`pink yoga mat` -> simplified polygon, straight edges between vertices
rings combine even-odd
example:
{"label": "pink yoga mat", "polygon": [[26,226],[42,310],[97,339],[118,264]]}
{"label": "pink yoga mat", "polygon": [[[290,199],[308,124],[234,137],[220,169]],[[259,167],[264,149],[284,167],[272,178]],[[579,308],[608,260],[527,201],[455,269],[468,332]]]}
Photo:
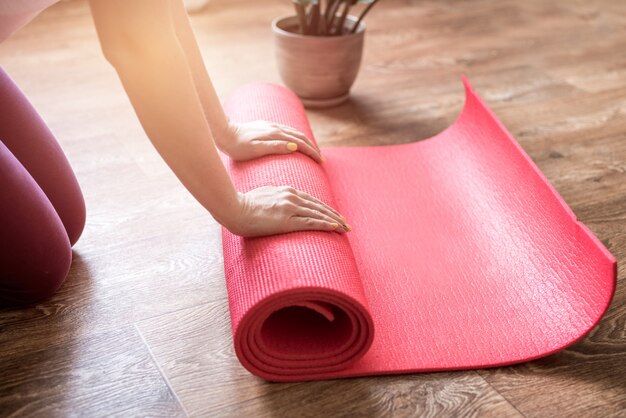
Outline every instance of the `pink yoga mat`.
{"label": "pink yoga mat", "polygon": [[[240,362],[253,374],[272,381],[298,381],[354,376],[492,367],[526,361],[553,353],[582,338],[600,319],[611,301],[616,281],[616,260],[574,214],[515,140],[465,81],[467,103],[455,123],[439,135],[421,142],[395,146],[323,149],[327,161],[320,165],[300,153],[267,157],[243,163],[225,161],[238,190],[243,191],[266,185],[288,185],[304,191],[339,209],[353,228],[351,233],[303,232],[249,239],[223,231],[224,262],[235,350]],[[270,84],[253,84],[238,89],[226,103],[227,114],[235,121],[268,120],[288,125],[314,137],[299,99],[285,88]]]}

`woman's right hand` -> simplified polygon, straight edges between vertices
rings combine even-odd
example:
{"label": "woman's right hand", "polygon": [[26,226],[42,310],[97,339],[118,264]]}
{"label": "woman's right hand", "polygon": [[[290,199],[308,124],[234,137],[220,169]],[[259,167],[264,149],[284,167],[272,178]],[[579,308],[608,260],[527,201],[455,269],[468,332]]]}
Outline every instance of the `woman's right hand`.
{"label": "woman's right hand", "polygon": [[323,202],[308,194],[290,187],[282,187],[264,186],[245,193],[239,193],[240,210],[238,215],[226,227],[234,234],[246,237],[252,237],[270,235],[307,230],[333,231],[341,234],[352,229],[347,225],[344,217]]}

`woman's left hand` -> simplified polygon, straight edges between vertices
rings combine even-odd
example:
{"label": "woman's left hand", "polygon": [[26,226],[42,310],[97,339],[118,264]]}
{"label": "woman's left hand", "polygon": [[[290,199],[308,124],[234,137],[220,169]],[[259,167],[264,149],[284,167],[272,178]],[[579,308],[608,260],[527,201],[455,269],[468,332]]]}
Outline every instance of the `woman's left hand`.
{"label": "woman's left hand", "polygon": [[308,156],[317,162],[323,161],[320,151],[316,144],[302,133],[290,127],[260,120],[255,122],[239,123],[230,122],[227,133],[215,138],[219,148],[235,161],[243,161],[257,158],[271,154],[287,154],[298,151]]}

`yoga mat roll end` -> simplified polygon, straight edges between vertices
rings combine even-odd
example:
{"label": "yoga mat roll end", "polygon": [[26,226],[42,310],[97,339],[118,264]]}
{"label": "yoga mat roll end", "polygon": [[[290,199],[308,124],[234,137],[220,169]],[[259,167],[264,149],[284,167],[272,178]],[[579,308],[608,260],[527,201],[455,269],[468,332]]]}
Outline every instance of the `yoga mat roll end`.
{"label": "yoga mat roll end", "polygon": [[347,295],[317,287],[305,287],[274,294],[259,302],[244,315],[234,331],[235,351],[242,365],[254,375],[270,381],[297,381],[318,379],[322,375],[346,369],[364,356],[368,351],[374,339],[374,325],[368,307]]}

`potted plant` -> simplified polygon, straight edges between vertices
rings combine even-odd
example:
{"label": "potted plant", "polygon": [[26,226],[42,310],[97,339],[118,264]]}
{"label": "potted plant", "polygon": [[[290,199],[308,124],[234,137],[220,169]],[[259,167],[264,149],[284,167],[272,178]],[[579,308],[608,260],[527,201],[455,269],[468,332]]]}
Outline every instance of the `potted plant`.
{"label": "potted plant", "polygon": [[[379,0],[293,0],[296,15],[275,19],[272,24],[275,42],[276,57],[280,74],[285,84],[296,93],[307,107],[327,107],[339,104],[348,99],[350,89],[356,78],[360,65],[363,50],[365,27],[363,18]],[[350,14],[351,9],[358,3],[366,4],[358,17]]]}

